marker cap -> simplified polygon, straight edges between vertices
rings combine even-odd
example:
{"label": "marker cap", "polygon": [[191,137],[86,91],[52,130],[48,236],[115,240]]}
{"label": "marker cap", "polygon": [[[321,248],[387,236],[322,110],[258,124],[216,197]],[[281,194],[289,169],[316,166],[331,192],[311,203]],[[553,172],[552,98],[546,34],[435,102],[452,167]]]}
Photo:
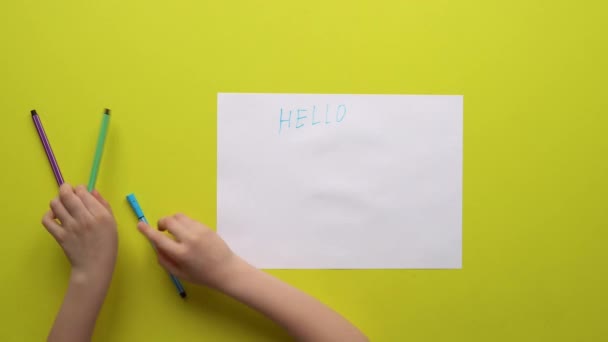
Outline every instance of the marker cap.
{"label": "marker cap", "polygon": [[128,202],[132,208],[136,215],[138,219],[140,219],[145,216],[144,215],[142,210],[134,194],[130,194],[126,196]]}

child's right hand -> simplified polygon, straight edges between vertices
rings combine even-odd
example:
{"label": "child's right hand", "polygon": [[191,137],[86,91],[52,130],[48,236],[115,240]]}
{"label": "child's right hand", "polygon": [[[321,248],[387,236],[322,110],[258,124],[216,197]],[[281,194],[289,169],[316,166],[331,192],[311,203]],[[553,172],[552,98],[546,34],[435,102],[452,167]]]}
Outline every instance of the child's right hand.
{"label": "child's right hand", "polygon": [[340,315],[313,298],[264,272],[253,267],[232,252],[223,240],[212,230],[182,214],[178,214],[159,220],[159,230],[167,230],[174,235],[175,240],[144,223],[139,223],[138,228],[157,248],[159,263],[170,272],[183,279],[212,287],[262,313],[286,329],[297,341],[368,341],[364,334]]}
{"label": "child's right hand", "polygon": [[[159,220],[157,230],[142,221],[138,225],[138,229],[155,245],[159,263],[171,273],[178,277],[191,282],[220,289],[224,286],[240,259],[234,254],[223,240],[211,229],[183,214],[176,214]],[[159,231],[168,231],[176,238],[174,239]]]}

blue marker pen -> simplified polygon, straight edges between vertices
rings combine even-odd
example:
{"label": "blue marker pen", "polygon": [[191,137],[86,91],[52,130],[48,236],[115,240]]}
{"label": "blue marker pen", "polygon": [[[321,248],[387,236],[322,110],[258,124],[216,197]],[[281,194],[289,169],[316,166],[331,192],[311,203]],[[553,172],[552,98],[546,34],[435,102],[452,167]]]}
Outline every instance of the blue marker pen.
{"label": "blue marker pen", "polygon": [[[134,194],[129,194],[126,198],[138,219],[138,221],[145,222],[143,223],[148,223],[147,219],[146,219],[142,210]],[[184,288],[180,281],[177,277],[170,273],[169,274],[170,278],[178,291],[180,296],[185,299],[186,293]],[[152,246],[156,249],[154,245]]]}

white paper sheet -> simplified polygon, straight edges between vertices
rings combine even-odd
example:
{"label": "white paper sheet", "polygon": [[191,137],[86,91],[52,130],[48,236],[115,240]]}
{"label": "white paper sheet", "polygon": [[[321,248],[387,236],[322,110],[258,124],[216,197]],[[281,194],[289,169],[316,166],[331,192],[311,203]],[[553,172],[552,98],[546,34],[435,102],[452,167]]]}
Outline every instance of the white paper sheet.
{"label": "white paper sheet", "polygon": [[307,268],[323,269],[402,268],[461,268],[463,96],[382,95],[249,94],[218,93],[218,135],[217,224],[218,232],[235,252],[257,267],[294,269]]}

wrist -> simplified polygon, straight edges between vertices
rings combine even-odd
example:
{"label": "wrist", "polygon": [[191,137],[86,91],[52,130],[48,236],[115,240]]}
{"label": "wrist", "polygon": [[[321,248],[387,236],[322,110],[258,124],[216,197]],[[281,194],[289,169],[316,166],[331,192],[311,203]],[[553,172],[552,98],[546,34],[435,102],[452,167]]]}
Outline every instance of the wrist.
{"label": "wrist", "polygon": [[237,293],[240,286],[248,283],[248,279],[252,272],[257,271],[257,269],[236,255],[233,256],[224,269],[224,271],[217,284],[216,289],[230,296],[233,296]]}
{"label": "wrist", "polygon": [[82,269],[75,267],[73,267],[70,273],[70,283],[76,285],[83,285],[93,287],[107,287],[111,281],[113,270],[113,264],[112,266],[100,267],[93,269]]}

